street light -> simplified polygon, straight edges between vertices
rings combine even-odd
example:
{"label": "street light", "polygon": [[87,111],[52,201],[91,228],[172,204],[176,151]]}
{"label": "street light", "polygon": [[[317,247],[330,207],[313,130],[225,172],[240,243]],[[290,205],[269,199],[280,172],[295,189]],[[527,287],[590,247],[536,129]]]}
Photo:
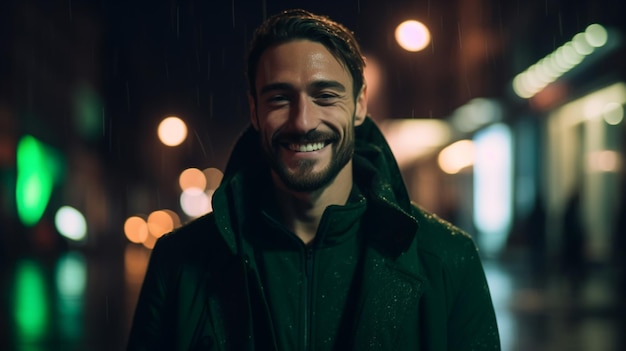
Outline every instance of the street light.
{"label": "street light", "polygon": [[168,117],[161,121],[158,128],[158,136],[162,143],[168,146],[178,146],[184,141],[187,136],[187,127],[184,121],[177,117],[173,116]]}
{"label": "street light", "polygon": [[430,42],[431,37],[428,28],[423,24],[415,20],[410,20],[403,22],[396,28],[395,37],[399,45],[404,49],[411,52],[415,52],[423,50]]}

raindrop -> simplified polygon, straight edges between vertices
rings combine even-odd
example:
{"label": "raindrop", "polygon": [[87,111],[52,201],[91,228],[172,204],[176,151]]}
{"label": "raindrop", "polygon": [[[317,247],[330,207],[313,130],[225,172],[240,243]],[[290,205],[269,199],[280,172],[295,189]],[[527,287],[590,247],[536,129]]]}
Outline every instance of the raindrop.
{"label": "raindrop", "polygon": [[233,0],[231,2],[232,24],[233,28],[235,28],[235,1]]}
{"label": "raindrop", "polygon": [[126,89],[127,107],[129,113],[130,111],[130,100],[129,83],[127,79],[126,81]]}
{"label": "raindrop", "polygon": [[210,93],[209,96],[209,119],[212,119],[213,117],[213,93]]}
{"label": "raindrop", "polygon": [[206,157],[207,155],[204,145],[200,137],[195,129],[194,130],[194,134],[199,145],[200,145],[203,155]]}
{"label": "raindrop", "polygon": [[210,76],[211,70],[210,68],[211,64],[211,55],[210,50],[207,54],[207,80],[210,80]]}
{"label": "raindrop", "polygon": [[101,117],[102,123],[102,136],[105,136],[106,132],[106,123],[105,110],[103,105],[102,107],[102,119]]}
{"label": "raindrop", "polygon": [[169,66],[167,58],[168,57],[164,55],[164,63],[165,67],[166,79],[169,80]]}
{"label": "raindrop", "polygon": [[200,60],[198,47],[196,45],[195,55],[197,68],[197,72],[199,72],[201,71],[200,66]]}

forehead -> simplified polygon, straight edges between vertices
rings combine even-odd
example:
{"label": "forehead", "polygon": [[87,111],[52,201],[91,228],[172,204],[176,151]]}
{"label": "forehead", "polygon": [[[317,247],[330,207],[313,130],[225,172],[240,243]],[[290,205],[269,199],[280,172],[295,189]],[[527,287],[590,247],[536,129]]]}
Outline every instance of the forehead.
{"label": "forehead", "polygon": [[351,83],[352,79],[350,74],[343,63],[338,60],[323,44],[307,40],[297,40],[280,44],[270,47],[264,51],[259,60],[256,80],[257,90],[264,85],[273,83],[282,82],[298,85],[317,80],[332,80],[339,81],[347,87],[352,87]]}

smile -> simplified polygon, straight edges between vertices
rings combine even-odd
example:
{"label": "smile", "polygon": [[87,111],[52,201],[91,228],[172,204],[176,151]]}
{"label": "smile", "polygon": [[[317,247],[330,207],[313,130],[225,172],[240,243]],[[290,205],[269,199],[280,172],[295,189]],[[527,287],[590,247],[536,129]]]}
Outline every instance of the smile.
{"label": "smile", "polygon": [[287,144],[287,148],[292,151],[299,152],[311,152],[320,150],[326,146],[326,143],[322,142],[316,142],[314,143],[309,143],[299,144],[293,143]]}

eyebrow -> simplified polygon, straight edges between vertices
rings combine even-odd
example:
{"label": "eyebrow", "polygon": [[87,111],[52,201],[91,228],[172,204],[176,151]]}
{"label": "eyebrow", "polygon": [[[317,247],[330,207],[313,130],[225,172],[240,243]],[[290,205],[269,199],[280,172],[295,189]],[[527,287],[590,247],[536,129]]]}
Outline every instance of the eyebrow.
{"label": "eyebrow", "polygon": [[[332,80],[317,80],[307,85],[309,90],[312,88],[316,90],[319,90],[328,88],[335,89],[341,92],[346,92],[346,87],[338,81]],[[275,83],[271,83],[264,86],[260,89],[260,96],[269,92],[276,91],[292,90],[295,88],[292,84],[280,82]]]}
{"label": "eyebrow", "polygon": [[269,92],[273,91],[292,90],[294,86],[288,83],[271,83],[266,85],[261,88],[259,94],[262,95]]}
{"label": "eyebrow", "polygon": [[344,92],[346,91],[346,87],[344,85],[337,81],[331,80],[319,80],[312,82],[309,86],[310,88],[314,88],[318,90],[323,89],[329,88],[339,90],[340,92]]}

